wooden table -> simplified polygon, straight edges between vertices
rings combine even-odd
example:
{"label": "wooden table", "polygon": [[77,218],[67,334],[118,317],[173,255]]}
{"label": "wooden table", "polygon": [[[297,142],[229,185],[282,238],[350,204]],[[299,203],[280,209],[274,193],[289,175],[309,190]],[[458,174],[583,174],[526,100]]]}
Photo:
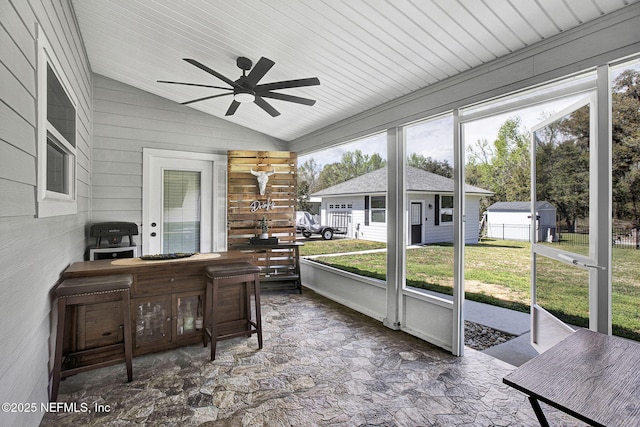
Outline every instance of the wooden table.
{"label": "wooden table", "polygon": [[640,426],[640,344],[620,337],[610,336],[583,329],[574,333],[544,353],[534,358],[503,378],[504,383],[528,395],[531,404],[541,425],[549,426],[538,402],[543,402],[594,426]]}
{"label": "wooden table", "polygon": [[146,261],[139,258],[126,258],[76,262],[70,265],[62,274],[63,279],[69,278],[113,274],[127,274],[169,271],[175,268],[186,269],[190,270],[199,269],[203,274],[205,266],[220,263],[232,263],[242,261],[246,261],[249,257],[238,252],[222,252],[218,253],[208,253],[196,254],[190,257],[166,260]]}

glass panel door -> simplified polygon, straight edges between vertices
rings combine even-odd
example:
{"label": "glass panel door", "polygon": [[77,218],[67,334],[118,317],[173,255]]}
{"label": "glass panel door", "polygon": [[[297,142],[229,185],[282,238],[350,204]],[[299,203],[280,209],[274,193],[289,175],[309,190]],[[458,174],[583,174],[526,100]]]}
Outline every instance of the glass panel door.
{"label": "glass panel door", "polygon": [[201,192],[201,171],[163,170],[163,224],[162,231],[163,253],[192,252],[200,252]]}
{"label": "glass panel door", "polygon": [[574,331],[576,327],[588,327],[590,310],[597,278],[593,272],[597,267],[594,257],[598,230],[593,225],[595,208],[598,203],[597,192],[592,191],[595,179],[595,134],[594,130],[595,105],[593,96],[588,96],[532,128],[532,188],[531,219],[532,264],[531,275],[532,345],[539,351],[545,351]]}
{"label": "glass panel door", "polygon": [[418,244],[422,243],[422,202],[411,202],[410,215],[410,223],[411,227],[410,234],[410,240],[411,244]]}
{"label": "glass panel door", "polygon": [[144,216],[143,254],[152,254],[186,252],[199,252],[206,253],[212,250],[213,167],[211,161],[180,158],[152,157],[149,161],[149,176],[148,185],[145,191],[148,202],[144,203],[143,212]]}

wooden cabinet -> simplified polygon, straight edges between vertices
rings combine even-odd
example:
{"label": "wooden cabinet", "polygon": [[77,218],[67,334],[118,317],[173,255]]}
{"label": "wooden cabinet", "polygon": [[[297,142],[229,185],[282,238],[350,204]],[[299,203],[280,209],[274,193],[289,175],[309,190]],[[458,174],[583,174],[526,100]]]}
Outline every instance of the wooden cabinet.
{"label": "wooden cabinet", "polygon": [[268,244],[245,244],[233,245],[232,248],[252,257],[251,262],[259,267],[261,271],[260,275],[261,289],[268,289],[274,286],[270,286],[265,282],[281,282],[293,284],[294,288],[301,292],[301,283],[299,259],[299,248],[304,243],[292,242],[284,242],[286,243]]}
{"label": "wooden cabinet", "polygon": [[[249,257],[238,252],[216,254],[200,254],[179,260],[163,261],[143,261],[138,258],[128,259],[88,261],[75,263],[65,270],[62,279],[69,278],[128,273],[132,274],[134,279],[131,291],[131,320],[134,356],[202,342],[203,336],[202,325],[196,322],[199,311],[204,312],[205,278],[204,270],[208,265],[248,261]],[[122,326],[118,316],[114,316],[114,311],[119,309],[116,303],[100,303],[69,309],[70,320],[71,351],[122,341]],[[226,299],[224,310],[232,312],[242,310],[245,304],[244,295],[233,295]]]}
{"label": "wooden cabinet", "polygon": [[166,266],[158,265],[158,269],[154,271],[147,271],[134,274],[134,282],[132,292],[132,319],[136,332],[134,340],[134,356],[146,353],[194,343],[202,340],[202,327],[195,328],[198,309],[202,310],[205,286],[203,270],[190,268],[189,264]]}

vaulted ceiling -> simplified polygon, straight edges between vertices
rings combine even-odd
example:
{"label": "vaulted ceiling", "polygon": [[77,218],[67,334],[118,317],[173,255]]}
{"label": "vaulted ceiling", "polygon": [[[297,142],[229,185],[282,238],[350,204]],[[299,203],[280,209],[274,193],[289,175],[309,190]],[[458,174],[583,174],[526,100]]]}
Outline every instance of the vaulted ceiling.
{"label": "vaulted ceiling", "polygon": [[227,83],[182,60],[190,57],[234,81],[243,74],[236,64],[237,57],[246,56],[255,63],[263,56],[276,62],[260,83],[318,76],[321,85],[283,90],[277,92],[318,100],[314,106],[308,106],[271,99],[267,101],[282,114],[273,118],[255,104],[242,104],[233,116],[224,116],[233,98],[225,96],[188,105],[193,108],[269,135],[288,141],[523,48],[640,0],[273,0],[72,0],[93,72],[177,102],[224,93],[221,89],[158,83],[158,79],[228,87]]}

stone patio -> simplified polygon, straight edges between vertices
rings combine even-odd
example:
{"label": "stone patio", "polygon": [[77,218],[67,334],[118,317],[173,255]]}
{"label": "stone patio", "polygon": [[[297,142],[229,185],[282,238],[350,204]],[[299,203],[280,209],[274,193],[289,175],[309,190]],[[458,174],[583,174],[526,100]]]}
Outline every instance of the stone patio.
{"label": "stone patio", "polygon": [[[469,348],[465,349],[465,357],[458,358],[410,335],[383,327],[380,323],[305,289],[302,294],[278,293],[262,294],[264,349],[258,351],[256,337],[219,341],[216,361],[209,362],[209,350],[199,345],[133,358],[134,380],[127,384],[124,364],[87,372],[68,378],[61,383],[59,401],[74,404],[80,409],[85,403],[90,412],[46,413],[41,426],[124,426],[128,425],[199,426],[538,426],[525,395],[502,384],[502,377],[515,367]],[[584,425],[544,405],[551,425],[558,426]],[[96,405],[102,405],[103,411],[95,411]]]}

